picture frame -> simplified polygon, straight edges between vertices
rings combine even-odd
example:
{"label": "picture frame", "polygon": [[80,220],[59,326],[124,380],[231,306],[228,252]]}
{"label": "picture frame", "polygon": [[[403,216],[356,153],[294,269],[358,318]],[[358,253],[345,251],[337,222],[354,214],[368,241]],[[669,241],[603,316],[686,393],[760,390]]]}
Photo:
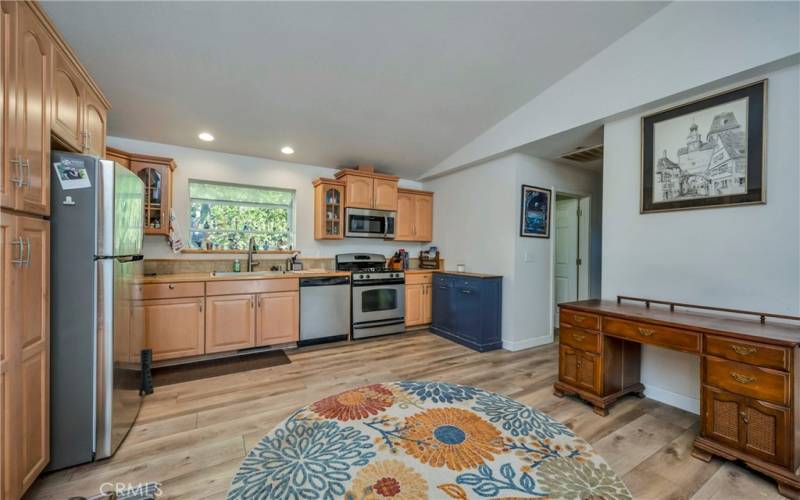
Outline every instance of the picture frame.
{"label": "picture frame", "polygon": [[522,185],[521,198],[520,231],[520,236],[525,237],[546,238],[550,238],[550,228],[552,205],[552,191],[549,189],[526,185]]}
{"label": "picture frame", "polygon": [[765,163],[767,80],[762,80],[641,117],[641,132],[640,213],[647,213],[766,203]]}

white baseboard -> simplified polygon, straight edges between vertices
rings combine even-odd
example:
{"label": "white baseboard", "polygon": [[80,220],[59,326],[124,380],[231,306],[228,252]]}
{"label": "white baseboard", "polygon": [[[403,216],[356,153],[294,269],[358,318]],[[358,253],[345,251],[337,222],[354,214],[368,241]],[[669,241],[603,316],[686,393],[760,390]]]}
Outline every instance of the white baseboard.
{"label": "white baseboard", "polygon": [[675,393],[649,384],[645,384],[645,395],[649,398],[684,410],[699,415],[700,413],[700,400],[698,399]]}
{"label": "white baseboard", "polygon": [[555,339],[551,336],[542,336],[523,340],[515,341],[503,339],[502,344],[503,349],[510,351],[518,351],[527,349],[550,343]]}

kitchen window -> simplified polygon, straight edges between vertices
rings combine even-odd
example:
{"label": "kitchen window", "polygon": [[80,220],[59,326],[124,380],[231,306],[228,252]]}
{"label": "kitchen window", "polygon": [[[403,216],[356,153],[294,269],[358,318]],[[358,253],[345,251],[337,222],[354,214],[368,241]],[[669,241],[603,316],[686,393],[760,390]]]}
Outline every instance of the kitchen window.
{"label": "kitchen window", "polygon": [[255,239],[258,250],[288,250],[293,247],[295,239],[295,229],[293,223],[293,210],[295,194],[293,190],[202,181],[189,180],[190,209],[189,218],[190,248],[208,250],[246,250],[251,237]]}

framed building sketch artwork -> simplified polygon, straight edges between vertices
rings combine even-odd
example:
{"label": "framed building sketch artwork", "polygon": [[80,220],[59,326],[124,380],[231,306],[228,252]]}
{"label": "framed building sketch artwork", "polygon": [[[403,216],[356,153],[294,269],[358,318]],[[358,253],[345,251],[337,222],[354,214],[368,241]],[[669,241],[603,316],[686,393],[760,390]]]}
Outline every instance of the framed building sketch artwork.
{"label": "framed building sketch artwork", "polygon": [[765,117],[767,80],[758,82],[650,115],[642,117],[641,198],[641,213],[765,203]]}

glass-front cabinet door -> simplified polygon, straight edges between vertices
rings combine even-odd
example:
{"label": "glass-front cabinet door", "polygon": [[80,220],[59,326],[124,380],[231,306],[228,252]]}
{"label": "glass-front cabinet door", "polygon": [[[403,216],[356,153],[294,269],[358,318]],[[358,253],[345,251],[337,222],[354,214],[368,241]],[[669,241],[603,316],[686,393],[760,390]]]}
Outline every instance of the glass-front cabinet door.
{"label": "glass-front cabinet door", "polygon": [[169,235],[169,214],[171,206],[171,166],[155,163],[132,161],[130,169],[144,182],[145,192],[144,209],[145,213],[144,224],[144,234],[150,234]]}
{"label": "glass-front cabinet door", "polygon": [[339,239],[343,238],[344,232],[343,228],[344,204],[344,183],[331,179],[318,179],[314,182],[315,190],[315,239]]}

